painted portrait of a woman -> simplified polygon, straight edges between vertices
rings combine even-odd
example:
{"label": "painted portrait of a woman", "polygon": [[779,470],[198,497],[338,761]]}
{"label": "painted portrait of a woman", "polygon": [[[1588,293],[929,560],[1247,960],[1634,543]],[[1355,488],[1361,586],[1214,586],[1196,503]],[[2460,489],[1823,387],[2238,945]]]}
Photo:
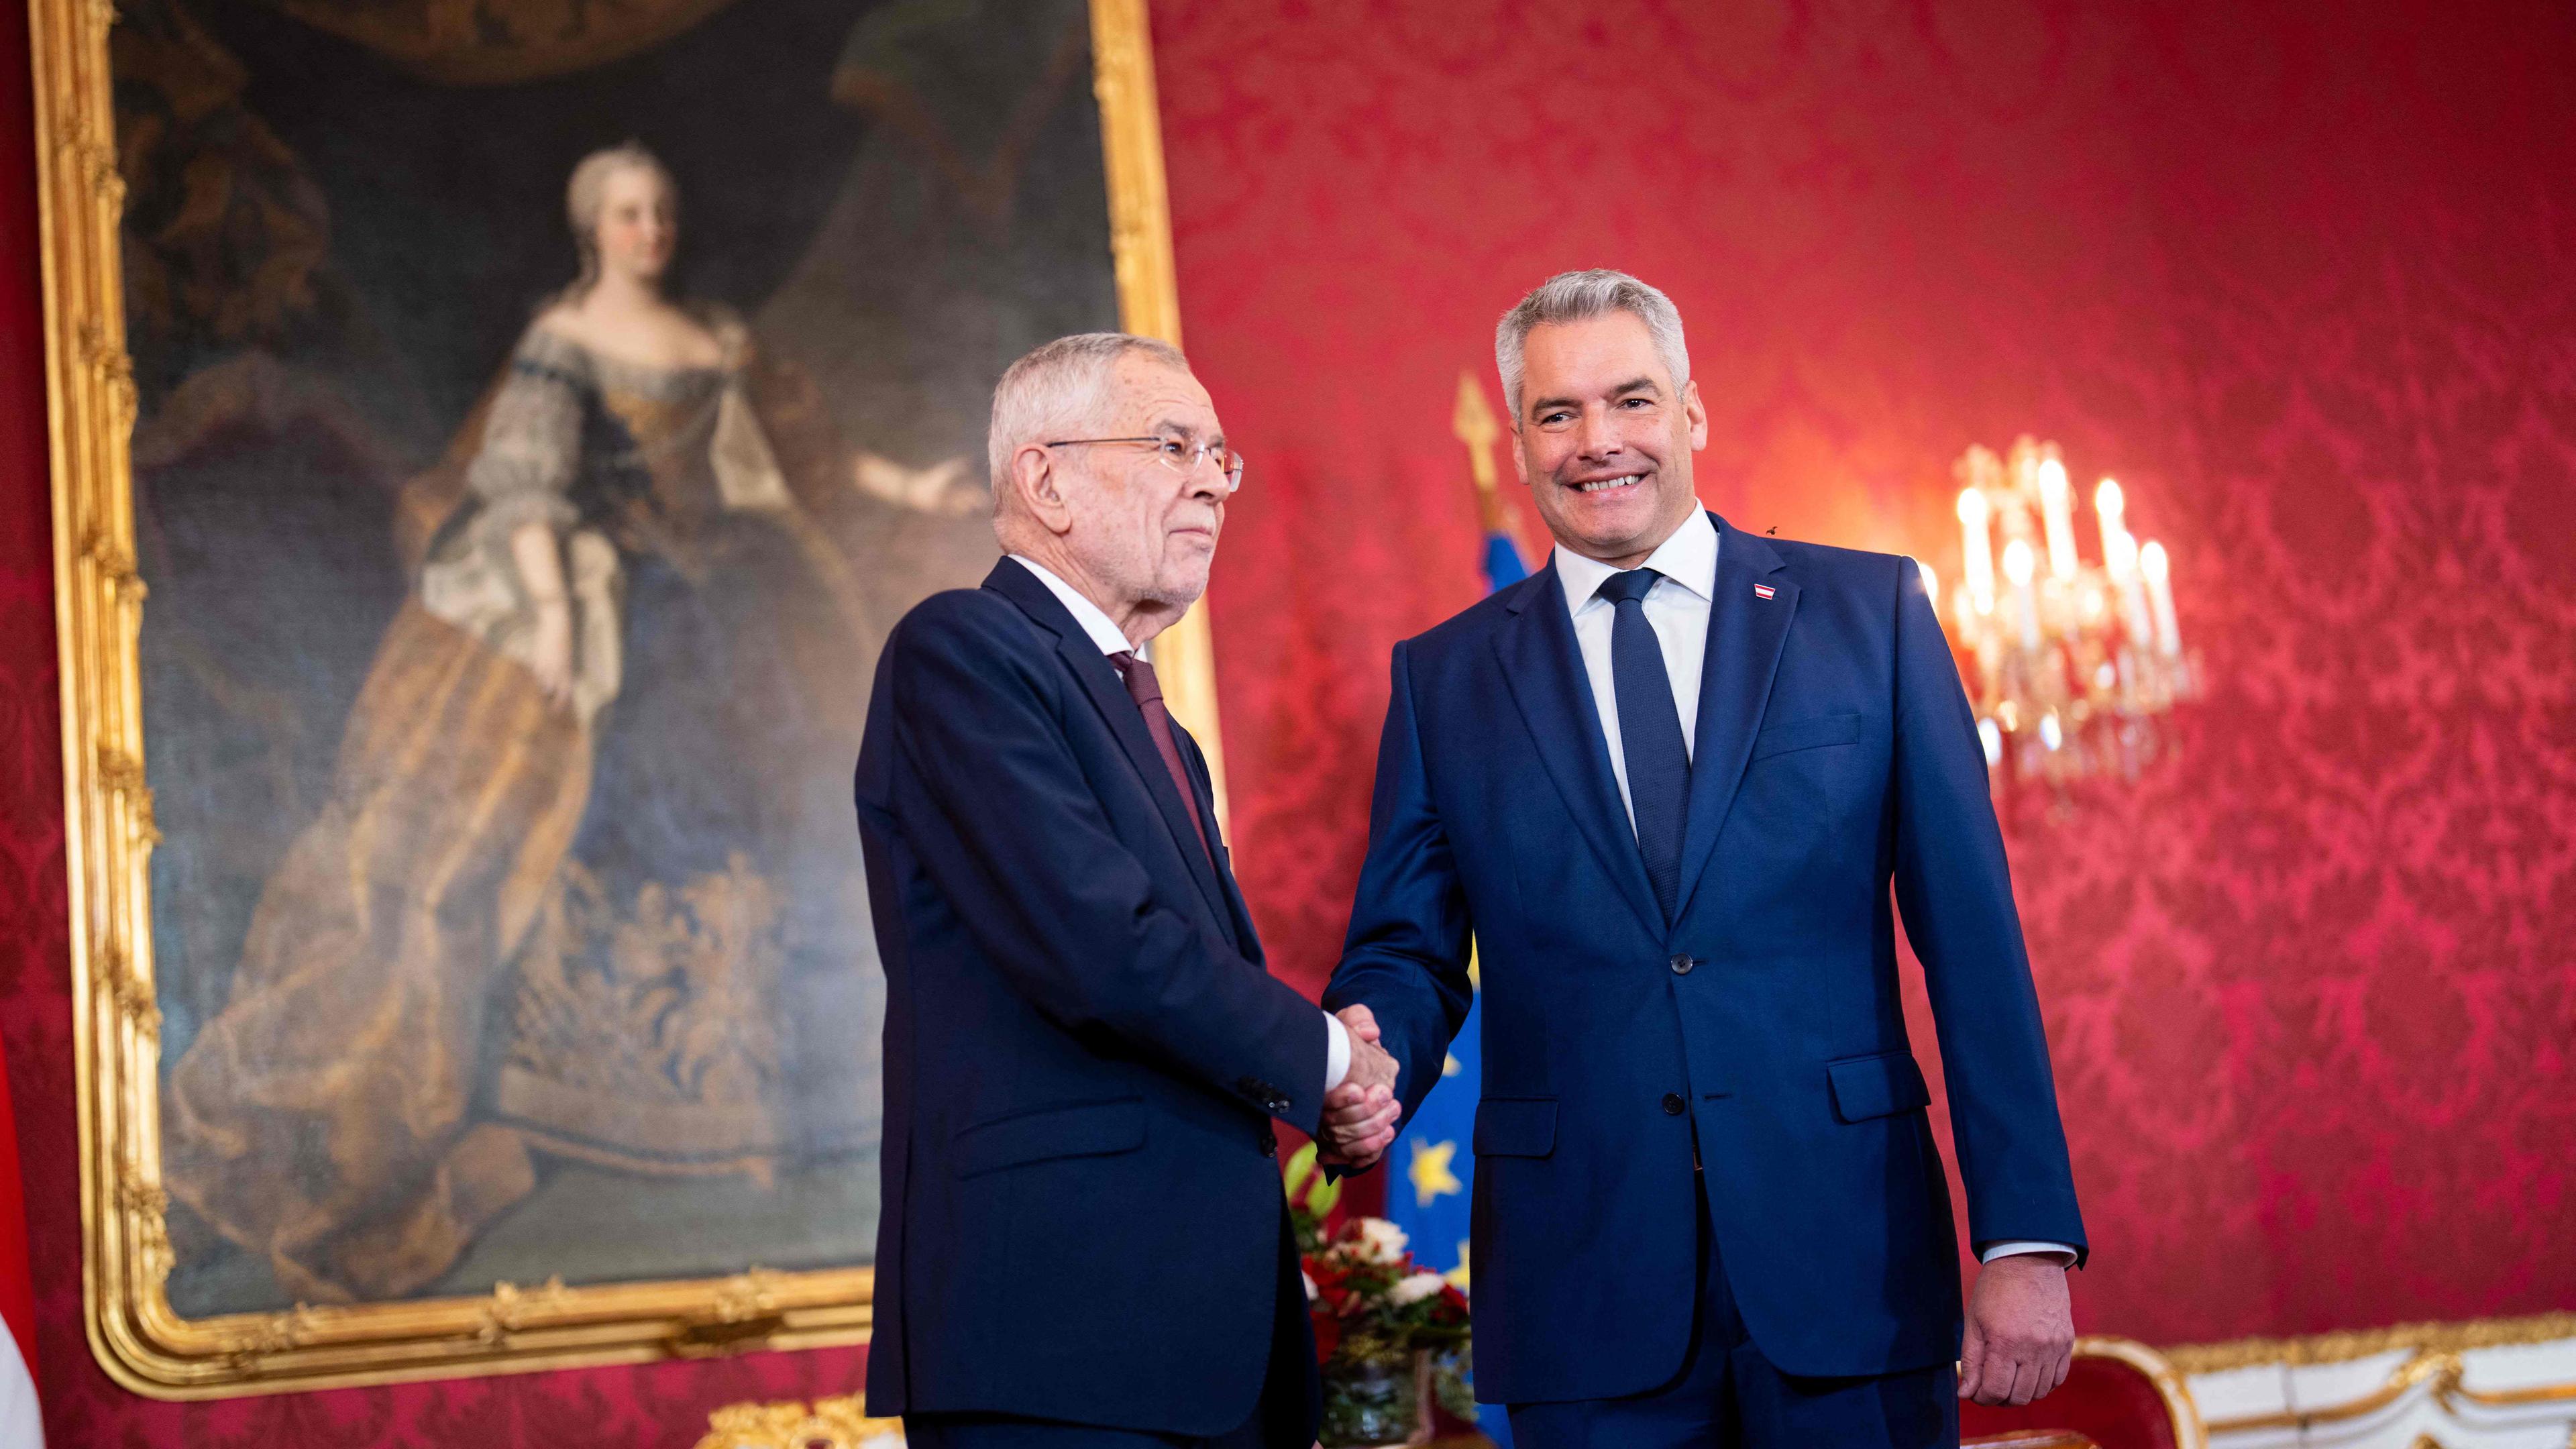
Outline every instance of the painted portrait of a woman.
{"label": "painted portrait of a woman", "polygon": [[847,854],[846,766],[879,597],[848,552],[848,455],[803,376],[766,358],[741,316],[665,290],[682,223],[678,185],[654,155],[632,142],[582,159],[565,189],[578,275],[542,306],[440,464],[415,478],[400,499],[417,572],[365,675],[321,806],[264,882],[227,995],[167,1073],[162,1160],[173,1202],[270,1269],[285,1295],[320,1303],[420,1292],[561,1163],[650,1178],[723,1177],[766,1188],[798,1138],[779,993],[794,971],[850,971],[857,893],[801,888]]}

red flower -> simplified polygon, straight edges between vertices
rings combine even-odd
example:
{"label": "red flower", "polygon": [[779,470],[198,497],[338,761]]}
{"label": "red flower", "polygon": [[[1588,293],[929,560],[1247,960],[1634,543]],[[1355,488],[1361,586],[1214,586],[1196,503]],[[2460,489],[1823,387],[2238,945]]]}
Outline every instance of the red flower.
{"label": "red flower", "polygon": [[1340,1341],[1341,1329],[1339,1319],[1330,1312],[1322,1311],[1320,1307],[1309,1314],[1313,1328],[1316,1356],[1319,1367],[1331,1358]]}
{"label": "red flower", "polygon": [[1349,1311],[1354,1295],[1348,1281],[1348,1271],[1309,1257],[1304,1262],[1305,1271],[1316,1287],[1316,1308],[1339,1315]]}

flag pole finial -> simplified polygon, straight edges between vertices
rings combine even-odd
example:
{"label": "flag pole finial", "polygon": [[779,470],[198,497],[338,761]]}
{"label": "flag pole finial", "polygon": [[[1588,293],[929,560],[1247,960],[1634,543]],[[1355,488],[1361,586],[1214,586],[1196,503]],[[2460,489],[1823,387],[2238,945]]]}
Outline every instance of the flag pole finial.
{"label": "flag pole finial", "polygon": [[1453,421],[1453,434],[1467,449],[1471,479],[1476,490],[1484,526],[1489,533],[1508,532],[1509,522],[1498,488],[1498,477],[1491,450],[1501,435],[1498,419],[1473,371],[1461,369]]}

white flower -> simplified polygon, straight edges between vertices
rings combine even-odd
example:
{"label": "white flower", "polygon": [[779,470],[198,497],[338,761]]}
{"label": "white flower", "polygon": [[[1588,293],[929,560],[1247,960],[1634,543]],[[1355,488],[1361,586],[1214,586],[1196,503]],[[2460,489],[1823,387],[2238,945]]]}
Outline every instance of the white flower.
{"label": "white flower", "polygon": [[1349,1245],[1350,1256],[1359,1261],[1383,1265],[1391,1265],[1400,1261],[1409,1247],[1409,1237],[1405,1232],[1387,1220],[1375,1217],[1361,1217],[1355,1220],[1355,1238]]}
{"label": "white flower", "polygon": [[1311,1303],[1319,1298],[1319,1289],[1311,1276],[1306,1274],[1301,1270],[1301,1276],[1307,1301]]}
{"label": "white flower", "polygon": [[1437,1295],[1446,1284],[1439,1274],[1421,1270],[1397,1281],[1387,1292],[1392,1306],[1401,1307],[1409,1306]]}

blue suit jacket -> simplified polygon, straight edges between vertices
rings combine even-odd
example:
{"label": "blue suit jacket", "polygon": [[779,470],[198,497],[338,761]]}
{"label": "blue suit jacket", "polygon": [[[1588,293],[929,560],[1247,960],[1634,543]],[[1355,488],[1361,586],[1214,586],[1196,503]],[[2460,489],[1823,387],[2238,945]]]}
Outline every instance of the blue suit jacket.
{"label": "blue suit jacket", "polygon": [[[999,1412],[1170,1433],[1213,1436],[1246,1422],[1262,1387],[1275,1325],[1311,1379],[1313,1359],[1285,1218],[1270,1116],[1313,1130],[1320,1117],[1328,1033],[1317,1007],[1268,973],[1213,818],[1204,759],[1184,732],[1179,741],[1197,798],[1184,801],[1113,666],[1036,576],[1004,559],[980,589],[940,593],[913,609],[892,633],[879,665],[855,783],[868,886],[888,987],[882,1199],[867,1396],[870,1413]],[[1189,826],[1193,811],[1215,851],[1215,870]]]}
{"label": "blue suit jacket", "polygon": [[1556,571],[1551,566],[1396,649],[1365,864],[1347,944],[1325,1003],[1368,1003],[1398,1059],[1407,1114],[1434,1082],[1469,1000],[1469,933],[1481,954],[1484,1084],[1476,1119],[1472,1254],[1477,1392],[1493,1403],[1608,1397],[1649,1390],[1679,1371],[1696,1311],[1694,1135],[1726,1273],[1751,1336],[1775,1367],[1799,1375],[1873,1375],[1952,1361],[1961,1329],[1954,1224],[1899,1001],[1889,886],[1927,973],[1975,1237],[2084,1243],[2042,1030],[1979,743],[1954,663],[1910,560],[1751,536],[1718,523],[1722,535],[1689,791],[1679,920],[1666,926],[1621,802]]}

